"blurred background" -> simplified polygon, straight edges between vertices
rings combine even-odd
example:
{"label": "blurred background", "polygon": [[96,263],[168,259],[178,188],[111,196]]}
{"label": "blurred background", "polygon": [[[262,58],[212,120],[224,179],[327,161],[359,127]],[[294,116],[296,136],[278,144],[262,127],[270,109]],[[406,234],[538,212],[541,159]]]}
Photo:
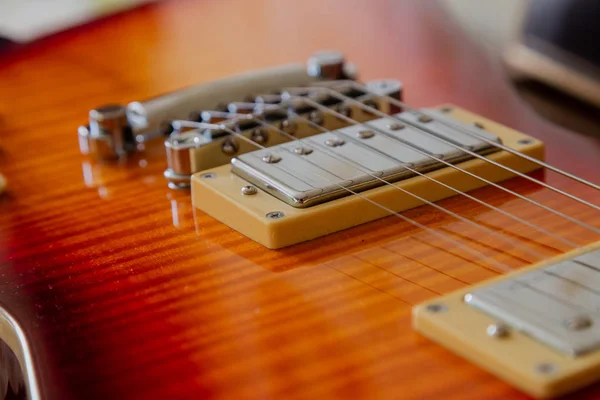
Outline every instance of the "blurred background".
{"label": "blurred background", "polygon": [[[454,27],[459,27],[467,39],[481,48],[494,65],[501,69],[506,79],[528,106],[546,119],[572,130],[591,135],[600,135],[600,83],[598,46],[590,38],[598,37],[597,21],[599,5],[595,0],[514,0],[492,1],[468,0],[426,0],[418,7],[442,9],[452,26],[437,26],[435,30],[446,29],[455,37]],[[86,30],[85,24],[152,3],[157,0],[1,0],[0,5],[0,62],[2,53],[15,52],[71,29]],[[212,45],[219,46],[225,36],[239,55],[252,58],[251,49],[262,46],[272,46],[275,41],[239,46],[240,38],[235,37],[236,26],[251,24],[258,14],[269,12],[282,22],[252,27],[276,38],[278,29],[290,31],[294,26],[284,26],[286,18],[293,20],[291,13],[296,8],[286,1],[285,8],[279,1],[244,2],[238,15],[221,16],[225,24],[213,33],[221,37],[193,37],[194,30],[184,28],[192,19],[187,17],[179,22],[171,4],[182,2],[164,0],[146,23],[147,39],[128,35],[117,39],[128,43],[159,38],[155,46],[158,52],[161,44],[187,49],[185,42],[196,41],[199,48],[210,49]],[[197,24],[205,24],[205,18],[213,19],[220,14],[218,2],[206,0],[194,2],[199,6],[189,6],[190,10],[198,10]],[[336,26],[334,13],[342,11],[332,1],[314,2],[314,14],[332,15],[332,26]],[[236,71],[234,56],[229,61],[206,58],[206,65],[220,63],[222,75]],[[318,28],[311,34],[322,35],[325,47],[332,44],[330,33]],[[372,29],[370,15],[377,14],[377,6],[365,14],[364,29]],[[195,64],[186,62],[183,52],[176,65],[186,77],[186,66]],[[381,9],[393,8],[400,12],[404,4],[416,2],[400,1],[393,7],[383,0]],[[291,55],[294,51],[291,44],[285,48],[277,49],[280,54]],[[366,7],[366,2],[352,2],[351,8]],[[346,39],[350,40],[361,29],[346,33]],[[310,15],[306,15],[307,26],[298,29],[311,29]],[[112,21],[114,29],[119,29],[120,20]],[[405,23],[400,16],[396,16],[399,23]],[[116,49],[123,48],[123,44],[115,44]],[[301,47],[302,38],[298,37],[297,43]],[[390,37],[390,44],[398,39]],[[383,46],[374,43],[374,49]],[[91,58],[103,56],[95,53]],[[385,18],[395,18],[392,13]],[[298,6],[297,13],[304,12]],[[95,29],[93,23],[88,29]]]}

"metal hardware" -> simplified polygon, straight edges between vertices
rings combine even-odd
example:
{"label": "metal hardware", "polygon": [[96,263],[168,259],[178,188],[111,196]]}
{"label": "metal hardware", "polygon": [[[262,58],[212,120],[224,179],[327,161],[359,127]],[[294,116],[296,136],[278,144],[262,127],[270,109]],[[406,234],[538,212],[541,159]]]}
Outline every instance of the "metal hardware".
{"label": "metal hardware", "polygon": [[262,128],[256,128],[252,131],[250,139],[256,143],[262,145],[266,144],[268,141],[268,134],[266,130]]}
{"label": "metal hardware", "polygon": [[338,137],[333,137],[335,138],[328,139],[324,141],[325,145],[329,146],[330,147],[336,147],[341,146],[345,144],[345,141]]}
{"label": "metal hardware", "polygon": [[527,145],[533,143],[533,141],[529,139],[522,139],[517,142],[522,145]]}
{"label": "metal hardware", "polygon": [[256,187],[251,185],[245,185],[247,186],[243,186],[241,190],[242,195],[254,195],[258,193],[258,191]]}
{"label": "metal hardware", "polygon": [[396,131],[403,129],[406,127],[404,124],[396,123],[391,123],[393,124],[389,124],[387,127],[389,130]]}
{"label": "metal hardware", "polygon": [[312,153],[313,151],[312,149],[305,147],[297,147],[293,150],[295,154],[302,155],[307,155]]}
{"label": "metal hardware", "polygon": [[345,61],[344,55],[338,51],[320,51],[310,57],[307,63],[307,72],[309,76],[322,78],[330,80],[341,79],[345,77],[344,65]]}
{"label": "metal hardware", "polygon": [[89,125],[78,129],[78,133],[81,151],[85,154],[89,154],[98,159],[113,159],[121,157],[135,148],[135,139],[127,121],[125,106],[117,105],[108,105],[94,109],[89,112]]}
{"label": "metal hardware", "polygon": [[373,131],[369,130],[362,130],[360,131],[359,131],[357,136],[361,139],[367,139],[372,138],[375,134]]}
{"label": "metal hardware", "polygon": [[278,211],[273,211],[275,212],[270,212],[267,214],[266,215],[267,218],[272,219],[279,219],[285,216],[286,215],[282,212]]}
{"label": "metal hardware", "polygon": [[485,127],[482,123],[478,122],[474,122],[473,125],[478,128],[481,129],[485,129]]}
{"label": "metal hardware", "polygon": [[313,111],[309,114],[309,118],[308,119],[312,122],[318,125],[323,125],[324,120],[324,116],[322,112],[318,111]]}
{"label": "metal hardware", "polygon": [[280,129],[281,129],[287,133],[294,135],[296,132],[298,127],[298,123],[294,120],[289,117],[287,118],[282,120],[280,125]]}
{"label": "metal hardware", "polygon": [[575,317],[570,319],[566,321],[565,322],[566,327],[570,330],[574,331],[578,331],[590,328],[592,325],[592,321],[589,317],[585,316],[577,316]]}
{"label": "metal hardware", "polygon": [[222,152],[228,155],[233,155],[237,153],[239,149],[239,146],[236,140],[232,138],[226,138],[223,142],[221,146]]}
{"label": "metal hardware", "polygon": [[447,311],[447,307],[443,304],[439,303],[431,303],[426,306],[426,310],[431,313],[441,313]]}
{"label": "metal hardware", "polygon": [[201,177],[207,179],[212,179],[216,177],[216,174],[214,173],[204,173],[206,174],[202,174]]}
{"label": "metal hardware", "polygon": [[278,156],[274,154],[268,153],[264,155],[261,158],[263,162],[271,164],[278,163],[280,160],[281,162],[281,157]]}
{"label": "metal hardware", "polygon": [[[383,118],[304,138],[302,142],[313,150],[310,157],[299,157],[298,143],[290,142],[239,155],[231,161],[233,172],[259,188],[293,206],[301,208],[308,207],[350,194],[346,187],[353,192],[365,190],[391,182],[411,177],[416,175],[404,166],[410,166],[413,171],[424,172],[444,167],[442,163],[430,158],[427,154],[437,154],[442,159],[455,163],[471,158],[465,153],[431,138],[412,126],[408,126],[399,133],[386,128],[391,124],[389,118]],[[483,142],[473,143],[462,137],[459,132],[431,124],[431,128],[441,136],[447,136],[456,142],[482,154],[487,154],[495,149]],[[374,135],[363,141],[359,139],[361,132],[372,132],[377,131],[383,133]],[[425,154],[415,151],[412,146],[421,149]],[[401,113],[401,117],[412,118],[406,113]],[[271,161],[278,159],[276,164]]]}
{"label": "metal hardware", "polygon": [[554,373],[557,371],[557,367],[553,364],[549,363],[540,363],[536,365],[535,370],[539,373],[545,375],[549,375]]}
{"label": "metal hardware", "polygon": [[488,336],[496,338],[504,338],[508,336],[510,331],[509,332],[509,328],[505,325],[501,323],[495,323],[497,324],[492,324],[487,327],[486,332]]}
{"label": "metal hardware", "polygon": [[511,279],[487,286],[473,292],[464,300],[470,305],[514,327],[531,337],[570,356],[578,356],[600,348],[600,317],[597,317],[597,311],[600,307],[600,272],[596,269],[600,264],[600,251],[597,250],[574,258],[517,276]]}
{"label": "metal hardware", "polygon": [[426,115],[420,115],[418,118],[419,122],[426,123],[432,122],[433,120],[434,119]]}

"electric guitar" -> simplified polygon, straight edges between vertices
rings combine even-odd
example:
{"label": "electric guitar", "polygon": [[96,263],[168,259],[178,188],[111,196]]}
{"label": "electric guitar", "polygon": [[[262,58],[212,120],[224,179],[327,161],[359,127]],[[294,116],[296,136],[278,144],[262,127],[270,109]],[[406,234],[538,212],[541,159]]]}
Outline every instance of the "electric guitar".
{"label": "electric guitar", "polygon": [[[8,184],[0,200],[0,321],[1,355],[0,394],[38,399],[121,398],[191,399],[206,398],[359,398],[378,399],[555,397],[572,393],[573,398],[596,398],[600,367],[600,232],[597,139],[566,131],[541,120],[517,99],[492,61],[458,31],[433,2],[253,3],[242,2],[163,2],[54,37],[6,56],[2,66],[0,169]],[[312,50],[323,45],[338,45],[349,52]]]}

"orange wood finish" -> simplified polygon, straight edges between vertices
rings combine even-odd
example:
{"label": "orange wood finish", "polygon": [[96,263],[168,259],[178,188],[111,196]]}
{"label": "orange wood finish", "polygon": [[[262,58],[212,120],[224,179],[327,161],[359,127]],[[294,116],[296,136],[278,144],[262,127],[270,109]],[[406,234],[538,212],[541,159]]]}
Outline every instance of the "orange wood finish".
{"label": "orange wood finish", "polygon": [[[547,124],[520,102],[507,84],[500,68],[470,41],[432,1],[315,0],[296,2],[284,0],[166,1],[68,32],[0,56],[0,170],[8,179],[9,189],[0,199],[0,303],[19,321],[30,341],[43,395],[49,399],[93,398],[188,399],[209,398],[304,399],[327,398],[403,399],[444,398],[526,399],[525,395],[413,332],[409,323],[412,304],[497,275],[499,271],[485,259],[476,259],[456,246],[392,217],[279,251],[267,250],[191,207],[189,193],[170,191],[162,177],[165,161],[161,145],[120,163],[96,164],[79,154],[75,128],[86,120],[87,110],[103,103],[137,100],[202,81],[290,61],[302,61],[317,48],[338,48],[361,67],[363,79],[393,77],[404,81],[408,103],[425,106],[451,102],[546,141],[548,161],[597,182],[600,141]],[[538,259],[521,248],[512,246],[430,207],[420,207],[405,215],[516,269]],[[570,249],[566,245],[465,198],[455,197],[439,204],[513,238],[545,257]],[[491,187],[473,192],[478,198],[583,244],[599,239],[596,234]],[[513,179],[504,186],[600,226],[599,213],[523,179]],[[593,201],[599,201],[597,193],[551,174],[536,173],[537,177]],[[600,384],[578,393],[574,398],[600,397]]]}

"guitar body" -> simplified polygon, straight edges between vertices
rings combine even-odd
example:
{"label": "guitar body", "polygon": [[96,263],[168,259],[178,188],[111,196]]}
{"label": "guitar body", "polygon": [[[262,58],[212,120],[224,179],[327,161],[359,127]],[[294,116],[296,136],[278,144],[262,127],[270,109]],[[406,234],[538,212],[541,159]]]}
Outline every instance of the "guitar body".
{"label": "guitar body", "polygon": [[[25,365],[25,378],[44,399],[107,398],[181,399],[215,398],[296,399],[337,398],[392,399],[450,398],[521,399],[527,396],[410,329],[412,305],[500,275],[486,260],[474,259],[431,234],[392,216],[279,250],[269,250],[191,206],[189,191],[170,191],[162,175],[165,168],[164,148],[151,146],[122,162],[100,163],[80,155],[74,130],[98,104],[142,99],[202,81],[291,61],[301,61],[319,47],[339,48],[361,68],[361,78],[398,78],[404,82],[407,103],[421,107],[450,102],[544,141],[547,161],[593,182],[600,171],[600,141],[553,126],[539,118],[516,97],[496,64],[448,21],[446,14],[431,2],[357,1],[252,2],[236,1],[163,2],[65,33],[5,56],[0,67],[0,171],[7,177],[7,190],[0,198],[0,303],[4,310],[0,334]],[[517,269],[538,261],[427,205],[403,213],[411,219],[449,235],[491,258]],[[552,240],[539,239],[535,232],[458,195],[438,203],[444,207],[506,234],[550,258],[568,250]],[[598,235],[538,209],[495,188],[487,187],[471,192],[481,200],[560,233],[583,245],[596,241]],[[598,213],[521,177],[502,182],[502,186],[560,209],[593,225],[600,225]],[[596,191],[555,175],[536,172],[530,175],[591,201],[600,200]],[[576,398],[600,397],[600,385],[576,393]]]}

